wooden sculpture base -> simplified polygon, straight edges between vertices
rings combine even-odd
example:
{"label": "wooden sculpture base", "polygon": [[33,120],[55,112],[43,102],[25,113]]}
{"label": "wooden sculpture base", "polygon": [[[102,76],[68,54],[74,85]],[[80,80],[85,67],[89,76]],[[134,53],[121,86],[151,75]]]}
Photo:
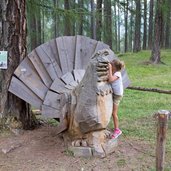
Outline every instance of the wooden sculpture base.
{"label": "wooden sculpture base", "polygon": [[83,138],[77,139],[73,141],[72,142],[72,138],[68,133],[64,133],[63,136],[64,140],[68,150],[75,156],[78,157],[96,157],[103,158],[107,156],[109,154],[114,152],[115,151],[118,144],[118,139],[111,139],[109,136],[110,132],[106,130],[102,130],[100,131],[96,131],[89,133],[85,134]]}

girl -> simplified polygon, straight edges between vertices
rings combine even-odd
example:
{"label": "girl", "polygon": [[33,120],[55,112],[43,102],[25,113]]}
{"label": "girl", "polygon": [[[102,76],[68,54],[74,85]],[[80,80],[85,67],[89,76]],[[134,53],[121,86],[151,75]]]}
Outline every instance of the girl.
{"label": "girl", "polygon": [[124,62],[123,62],[119,60],[113,60],[112,62],[108,64],[109,71],[108,80],[111,84],[113,92],[113,111],[112,113],[114,125],[114,133],[112,134],[112,138],[117,138],[120,134],[121,136],[122,132],[119,128],[118,117],[118,107],[121,100],[123,96],[123,85],[122,81],[121,70],[125,67]]}

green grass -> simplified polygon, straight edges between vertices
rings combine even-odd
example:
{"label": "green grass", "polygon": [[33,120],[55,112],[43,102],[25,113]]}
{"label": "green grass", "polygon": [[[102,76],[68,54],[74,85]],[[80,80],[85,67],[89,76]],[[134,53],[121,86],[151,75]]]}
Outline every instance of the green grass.
{"label": "green grass", "polygon": [[168,51],[162,51],[161,55],[161,59],[165,64],[156,65],[148,64],[147,63],[149,60],[151,53],[150,51],[144,51],[137,53],[127,53],[121,56],[120,59],[125,61],[126,67],[133,87],[134,86],[139,86],[153,88],[157,88],[166,90],[170,88],[171,78],[171,73],[170,75],[171,67],[171,50],[166,50]]}
{"label": "green grass", "polygon": [[[122,101],[119,108],[119,116],[120,126],[124,134],[130,138],[137,139],[150,142],[151,144],[155,145],[156,141],[156,120],[152,115],[159,110],[171,110],[171,94],[164,94],[152,92],[139,91],[135,90],[126,89],[124,93],[124,97]],[[147,88],[156,88],[164,90],[171,90],[171,50],[166,50],[161,52],[161,59],[165,64],[154,65],[147,62],[150,57],[150,51],[144,51],[137,53],[128,53],[121,55],[120,59],[125,61],[126,67],[132,86],[139,86]],[[169,128],[167,132],[167,142],[166,146],[167,156],[168,160],[171,156],[171,119],[169,122]],[[109,127],[113,127],[113,123],[111,122]]]}

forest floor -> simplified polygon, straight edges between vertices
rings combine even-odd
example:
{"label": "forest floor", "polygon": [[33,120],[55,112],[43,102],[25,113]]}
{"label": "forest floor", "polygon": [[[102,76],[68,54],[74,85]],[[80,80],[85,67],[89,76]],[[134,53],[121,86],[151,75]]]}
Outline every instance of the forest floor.
{"label": "forest floor", "polygon": [[118,145],[115,152],[102,159],[98,158],[91,158],[75,157],[67,150],[65,146],[62,137],[56,134],[56,127],[48,124],[46,124],[34,130],[28,131],[24,131],[18,135],[8,132],[0,133],[0,171],[148,171],[146,170],[154,171],[155,161],[155,147],[142,140],[130,139],[124,135],[120,136]]}

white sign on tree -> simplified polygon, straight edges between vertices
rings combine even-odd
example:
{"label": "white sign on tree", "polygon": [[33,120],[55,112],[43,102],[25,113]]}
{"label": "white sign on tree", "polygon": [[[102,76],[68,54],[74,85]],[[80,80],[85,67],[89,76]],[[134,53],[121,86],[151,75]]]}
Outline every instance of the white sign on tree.
{"label": "white sign on tree", "polygon": [[0,51],[0,69],[7,69],[7,51]]}

